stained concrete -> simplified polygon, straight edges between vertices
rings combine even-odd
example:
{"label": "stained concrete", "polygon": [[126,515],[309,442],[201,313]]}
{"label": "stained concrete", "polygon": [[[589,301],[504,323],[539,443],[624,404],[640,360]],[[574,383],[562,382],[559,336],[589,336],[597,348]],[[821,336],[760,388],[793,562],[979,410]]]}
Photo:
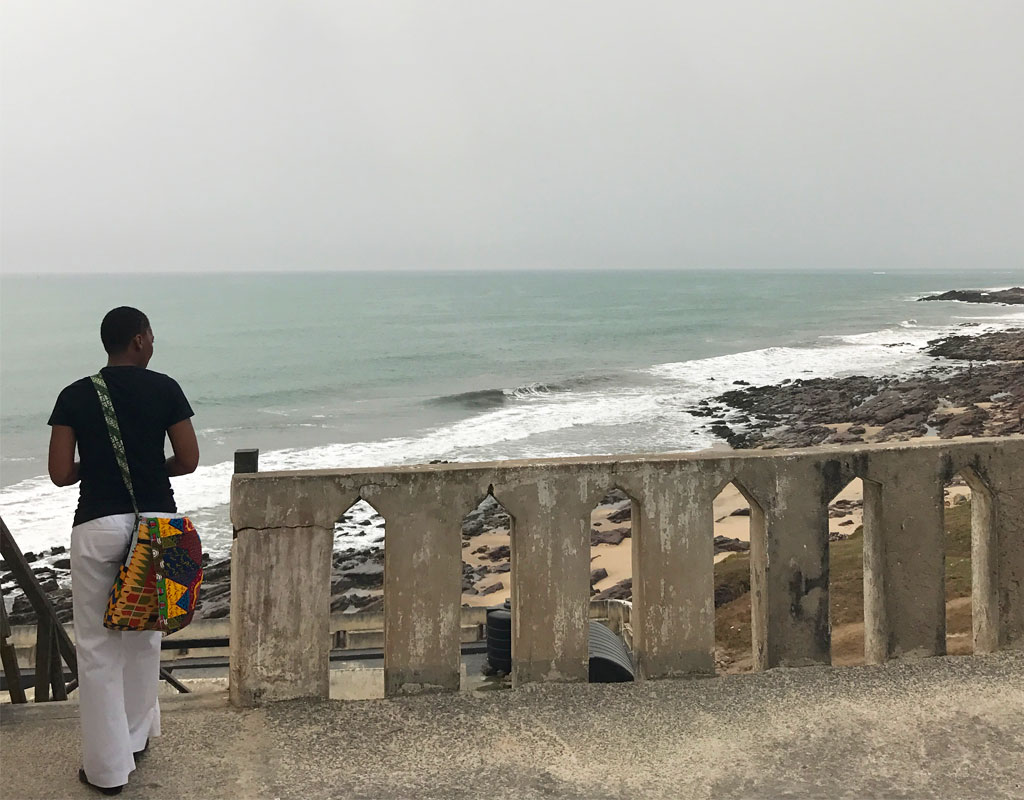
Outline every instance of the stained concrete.
{"label": "stained concrete", "polygon": [[[457,687],[460,520],[491,489],[511,515],[514,683],[583,681],[586,676],[586,626],[589,579],[588,516],[604,492],[617,485],[628,492],[636,505],[636,656],[642,675],[656,677],[706,672],[712,667],[713,605],[710,510],[715,492],[733,480],[751,501],[752,624],[756,667],[819,665],[830,661],[827,504],[855,476],[865,482],[865,634],[868,659],[921,658],[944,653],[942,482],[961,471],[982,494],[975,540],[978,586],[975,597],[976,651],[1024,648],[1024,437],[792,450],[661,454],[234,475],[231,491],[231,516],[238,535],[232,577],[232,620],[236,619],[235,590],[244,598],[245,636],[233,637],[233,701],[242,706],[285,697],[327,698],[326,638],[308,634],[326,629],[328,576],[304,544],[295,558],[273,548],[272,538],[319,530],[320,539],[358,496],[376,505],[389,523],[384,585],[386,689],[390,695]],[[287,593],[307,584],[311,590],[305,608],[298,608]],[[301,625],[283,625],[291,616],[303,619]]]}
{"label": "stained concrete", "polygon": [[[291,701],[245,710],[229,708],[226,696],[166,702],[163,738],[154,742],[122,796],[126,799],[164,797],[320,799],[333,798],[771,798],[1024,798],[1024,652],[1005,652],[998,655],[901,660],[874,667],[778,669],[751,675],[607,685],[541,684],[503,692],[438,694],[367,702]],[[74,706],[52,704],[1,709],[0,799],[99,797],[76,781],[79,754]]]}

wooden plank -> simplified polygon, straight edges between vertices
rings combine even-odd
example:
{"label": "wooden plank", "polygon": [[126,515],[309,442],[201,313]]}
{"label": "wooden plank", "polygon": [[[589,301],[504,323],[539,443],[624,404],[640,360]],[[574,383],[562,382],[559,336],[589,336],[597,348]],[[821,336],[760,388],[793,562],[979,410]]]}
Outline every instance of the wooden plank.
{"label": "wooden plank", "polygon": [[182,684],[173,677],[169,670],[162,668],[160,670],[160,677],[176,689],[180,693],[191,693],[189,689]]}
{"label": "wooden plank", "polygon": [[46,617],[52,621],[56,632],[58,648],[63,659],[70,669],[73,675],[78,676],[77,660],[74,646],[63,627],[58,621],[56,612],[50,600],[42,590],[22,552],[18,546],[6,524],[0,516],[0,554],[14,574],[18,584],[31,604],[39,620]]}
{"label": "wooden plank", "polygon": [[63,667],[57,641],[56,626],[51,626],[50,631],[50,644],[51,656],[50,669],[52,696],[54,701],[62,701],[67,699],[67,692],[63,674]]}
{"label": "wooden plank", "polygon": [[50,675],[52,660],[51,656],[53,640],[52,626],[48,617],[44,616],[38,620],[36,651],[35,693],[34,702],[47,702],[50,698],[50,688],[51,680]]}
{"label": "wooden plank", "polygon": [[11,634],[11,629],[2,596],[0,595],[0,634],[0,659],[6,679],[11,703],[26,703],[27,699],[23,686],[15,648],[8,642],[8,638]]}

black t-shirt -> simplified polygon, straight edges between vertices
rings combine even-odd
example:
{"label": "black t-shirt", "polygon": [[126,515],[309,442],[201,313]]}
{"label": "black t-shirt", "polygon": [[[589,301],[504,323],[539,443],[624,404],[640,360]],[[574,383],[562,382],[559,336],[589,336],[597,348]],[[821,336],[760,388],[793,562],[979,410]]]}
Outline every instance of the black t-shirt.
{"label": "black t-shirt", "polygon": [[[193,412],[178,383],[167,375],[134,366],[106,366],[100,371],[108,385],[125,448],[139,511],[177,511],[166,469],[164,447],[166,430],[171,426],[193,416]],[[75,525],[104,516],[133,512],[132,504],[117,464],[96,390],[90,378],[85,377],[61,390],[47,424],[71,426],[75,432],[80,462],[80,496],[74,519]]]}

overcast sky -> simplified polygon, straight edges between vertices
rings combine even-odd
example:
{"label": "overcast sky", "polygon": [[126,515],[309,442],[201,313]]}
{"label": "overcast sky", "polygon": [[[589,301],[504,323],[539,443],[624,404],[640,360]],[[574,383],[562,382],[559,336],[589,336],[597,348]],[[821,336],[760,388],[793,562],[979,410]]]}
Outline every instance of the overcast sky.
{"label": "overcast sky", "polygon": [[187,2],[3,0],[2,8],[2,207],[2,271],[32,271],[599,267],[1024,268],[1024,2],[922,0],[627,2],[376,0],[372,2]]}

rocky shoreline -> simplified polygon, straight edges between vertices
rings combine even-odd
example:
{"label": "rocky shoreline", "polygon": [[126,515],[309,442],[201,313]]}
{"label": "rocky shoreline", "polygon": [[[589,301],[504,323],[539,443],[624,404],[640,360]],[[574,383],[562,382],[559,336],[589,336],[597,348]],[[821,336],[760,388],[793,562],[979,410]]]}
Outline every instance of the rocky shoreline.
{"label": "rocky shoreline", "polygon": [[736,448],[792,448],[831,444],[902,441],[917,437],[1004,436],[1024,433],[1024,328],[975,335],[955,335],[929,342],[926,352],[933,357],[962,362],[958,365],[940,364],[910,377],[872,377],[866,376],[786,381],[776,385],[743,387],[729,391],[689,409],[694,415],[711,418],[707,428]]}
{"label": "rocky shoreline", "polygon": [[[946,361],[911,377],[869,376],[788,381],[768,386],[740,386],[687,410],[709,420],[706,428],[736,448],[784,448],[906,440],[916,437],[1003,436],[1024,434],[1024,328],[976,335],[957,334],[928,343],[927,354]],[[508,533],[510,520],[498,502],[489,497],[463,521],[463,600],[507,589],[501,576],[511,570],[507,543],[480,544],[478,537]],[[364,548],[335,551],[332,564],[331,610],[352,613],[382,610],[383,542]],[[63,622],[72,617],[67,554],[62,546],[46,552],[25,554]],[[591,530],[591,545],[617,545],[630,536],[630,504],[623,494],[612,492],[601,503],[602,518]],[[229,614],[230,562],[225,559],[207,564],[197,618],[221,619]],[[592,595],[597,599],[631,597],[631,578],[598,592],[593,586],[606,577],[599,568],[591,574]],[[17,591],[10,615],[10,624],[32,624],[36,618],[27,600]],[[716,537],[715,554],[747,549],[748,543],[735,539]],[[0,562],[0,577],[6,594],[11,595],[11,572]],[[361,525],[383,525],[379,519]]]}

